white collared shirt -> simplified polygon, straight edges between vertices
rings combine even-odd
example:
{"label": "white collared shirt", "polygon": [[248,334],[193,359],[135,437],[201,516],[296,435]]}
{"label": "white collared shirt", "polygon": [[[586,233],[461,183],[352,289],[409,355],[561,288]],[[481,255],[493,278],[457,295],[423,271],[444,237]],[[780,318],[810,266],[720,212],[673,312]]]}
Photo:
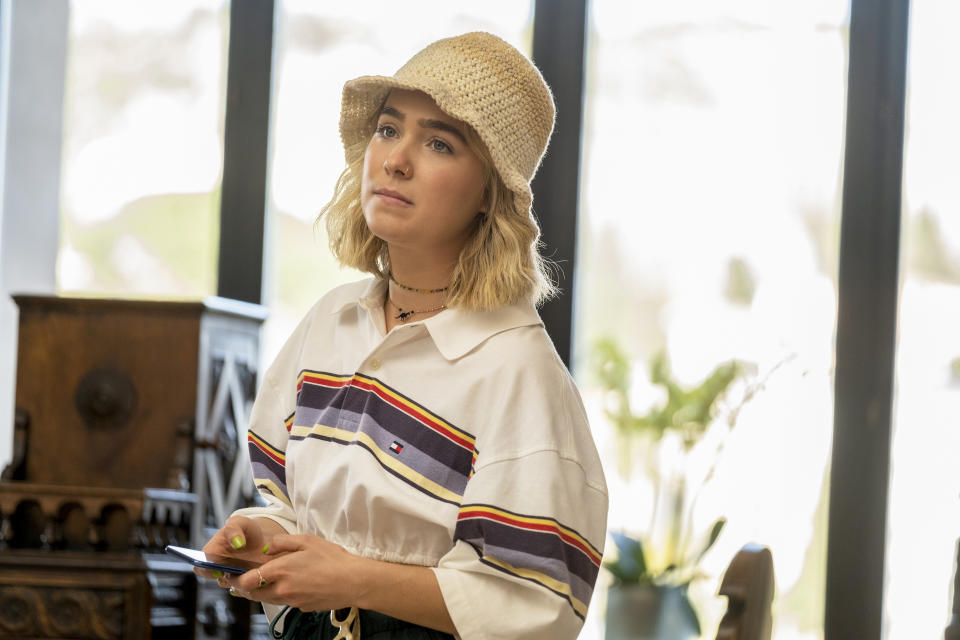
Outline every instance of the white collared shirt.
{"label": "white collared shirt", "polygon": [[386,282],[369,279],[335,288],[317,302],[291,336],[267,372],[253,408],[248,439],[255,481],[268,506],[240,510],[241,515],[272,518],[290,532],[318,535],[366,558],[433,567],[446,605],[461,638],[573,639],[579,634],[597,576],[606,533],[607,495],[603,472],[577,389],[551,342],[533,305],[519,304],[484,313],[450,309],[425,320],[397,326],[385,335],[383,308]]}

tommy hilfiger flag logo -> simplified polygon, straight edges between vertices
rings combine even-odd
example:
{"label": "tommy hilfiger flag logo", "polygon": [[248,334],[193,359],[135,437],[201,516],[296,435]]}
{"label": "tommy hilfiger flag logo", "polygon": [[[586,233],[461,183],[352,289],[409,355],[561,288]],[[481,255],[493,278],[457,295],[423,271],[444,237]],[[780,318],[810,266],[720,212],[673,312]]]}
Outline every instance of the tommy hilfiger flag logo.
{"label": "tommy hilfiger flag logo", "polygon": [[390,446],[390,450],[395,453],[399,454],[403,449],[404,445],[398,441],[394,441]]}

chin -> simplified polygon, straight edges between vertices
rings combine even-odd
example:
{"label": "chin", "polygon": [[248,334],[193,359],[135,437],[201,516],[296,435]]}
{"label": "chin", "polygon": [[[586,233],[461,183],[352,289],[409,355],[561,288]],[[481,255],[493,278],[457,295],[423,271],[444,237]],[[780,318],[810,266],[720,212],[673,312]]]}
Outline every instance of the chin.
{"label": "chin", "polygon": [[383,215],[366,215],[365,219],[367,227],[372,234],[381,240],[387,243],[399,243],[407,234],[402,230],[403,225],[396,220],[385,220]]}

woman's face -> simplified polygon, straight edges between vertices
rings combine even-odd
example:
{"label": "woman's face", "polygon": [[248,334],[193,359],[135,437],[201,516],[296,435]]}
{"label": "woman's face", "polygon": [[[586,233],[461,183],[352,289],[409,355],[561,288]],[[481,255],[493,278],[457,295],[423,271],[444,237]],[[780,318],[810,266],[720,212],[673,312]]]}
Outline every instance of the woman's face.
{"label": "woman's face", "polygon": [[468,237],[475,218],[482,209],[484,164],[466,142],[466,125],[442,112],[430,97],[420,91],[393,90],[378,117],[377,128],[365,152],[361,197],[361,203],[366,222],[371,232],[395,249],[400,248],[432,252],[426,256],[448,261],[455,260]]}

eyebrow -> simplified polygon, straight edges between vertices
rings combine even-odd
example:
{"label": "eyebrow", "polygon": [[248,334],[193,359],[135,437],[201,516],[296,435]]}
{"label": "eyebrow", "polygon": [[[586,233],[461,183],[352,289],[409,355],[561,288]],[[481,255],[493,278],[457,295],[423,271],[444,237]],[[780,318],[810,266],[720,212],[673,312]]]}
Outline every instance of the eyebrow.
{"label": "eyebrow", "polygon": [[[467,144],[467,140],[458,128],[448,123],[441,120],[424,118],[417,121],[418,125],[424,128],[432,129],[446,132],[452,134],[465,144]],[[401,112],[393,107],[384,105],[380,111],[380,115],[389,115],[396,118],[402,122],[405,120],[405,114]]]}

